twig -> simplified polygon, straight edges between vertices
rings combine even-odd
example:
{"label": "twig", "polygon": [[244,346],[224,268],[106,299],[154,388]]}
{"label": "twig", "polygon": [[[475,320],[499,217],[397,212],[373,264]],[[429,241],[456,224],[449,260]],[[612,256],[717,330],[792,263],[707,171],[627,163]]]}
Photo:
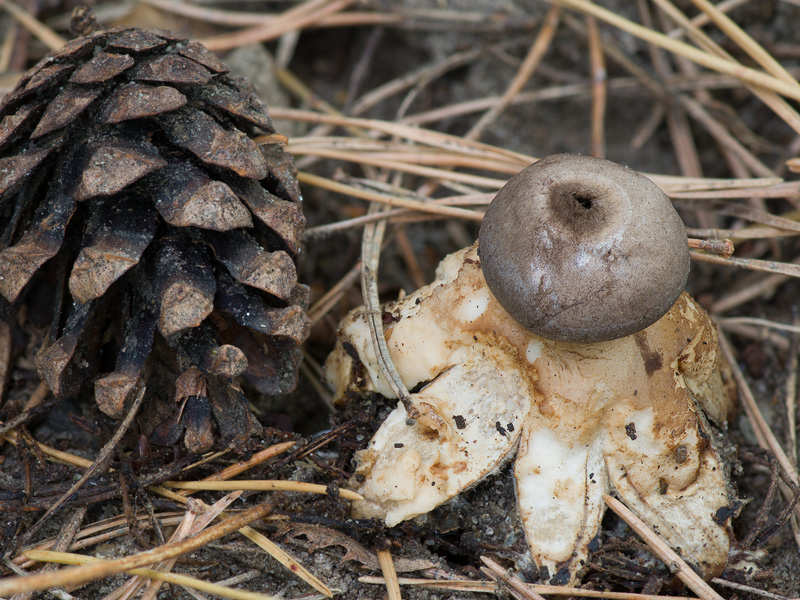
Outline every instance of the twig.
{"label": "twig", "polygon": [[[125,571],[130,574],[151,579],[188,587],[234,600],[278,600],[274,596],[248,591],[204,581],[193,577],[158,570],[143,568],[132,568]],[[73,565],[81,565],[102,566],[111,562],[99,558],[63,552],[47,551],[28,551],[29,558],[40,561]]]}
{"label": "twig", "polygon": [[98,454],[97,459],[86,470],[80,479],[51,506],[25,534],[27,540],[46,523],[47,519],[72,497],[74,493],[84,485],[95,473],[105,470],[113,457],[114,451],[122,438],[132,423],[142,403],[146,388],[143,384],[139,390],[125,417],[119,425],[113,436],[103,447]]}
{"label": "twig", "polygon": [[[387,159],[371,153],[356,153],[315,147],[289,146],[286,150],[296,155],[310,155],[354,162],[361,164],[370,165],[396,171],[405,172],[440,180],[446,179],[491,189],[498,189],[505,184],[505,180],[500,180],[469,174],[452,172],[420,165],[416,163]],[[413,160],[414,156],[408,157]]]}
{"label": "twig", "polygon": [[4,8],[13,18],[51,50],[57,50],[66,44],[66,40],[33,16],[19,7],[9,0],[0,0],[0,7]]}
{"label": "twig", "polygon": [[482,214],[468,210],[412,200],[368,191],[305,172],[299,172],[297,176],[298,181],[343,194],[377,203],[417,210],[421,212],[434,214],[442,216],[461,218],[476,221],[482,221]]}
{"label": "twig", "polygon": [[358,280],[361,272],[361,263],[359,260],[347,273],[344,277],[327,291],[314,305],[310,307],[308,313],[312,326],[318,323],[339,301],[348,288],[355,284]]}
{"label": "twig", "polygon": [[535,161],[533,157],[516,152],[475,141],[467,140],[461,137],[403,124],[375,119],[367,119],[323,114],[311,111],[276,107],[271,107],[270,114],[273,119],[295,120],[311,123],[318,123],[376,131],[388,135],[398,137],[430,146],[447,149],[453,151],[457,150],[468,154],[497,159],[514,160],[520,164],[520,168],[524,167]]}
{"label": "twig", "polygon": [[681,56],[709,69],[735,77],[743,82],[762,87],[796,100],[800,100],[800,88],[775,77],[728,60],[720,58],[642,26],[586,0],[550,0],[572,9],[595,17],[634,36]]}
{"label": "twig", "polygon": [[[73,466],[81,468],[87,468],[92,465],[92,461],[64,451],[57,450],[38,441],[36,441],[37,448],[45,455],[56,461]],[[18,441],[17,432],[13,431],[9,431],[3,435],[3,439],[12,444],[17,445]]]}
{"label": "twig", "polygon": [[787,600],[786,597],[750,586],[719,578],[712,578],[711,582],[720,586],[725,587],[750,594],[757,595],[772,600]]}
{"label": "twig", "polygon": [[691,251],[690,256],[697,261],[720,265],[738,267],[750,270],[769,273],[785,275],[792,277],[800,277],[800,265],[783,262],[731,257],[732,258],[722,258],[717,256]]}
{"label": "twig", "polygon": [[[258,452],[245,461],[240,461],[223,469],[219,472],[211,475],[200,481],[207,482],[227,480],[240,474],[263,462],[281,454],[285,452],[294,446],[295,442],[290,441],[276,444]],[[186,490],[178,493],[186,496],[190,495],[191,491]]]}
{"label": "twig", "polygon": [[731,257],[734,252],[734,247],[733,243],[730,239],[718,240],[703,240],[690,238],[688,241],[689,248],[703,251],[727,259]]}
{"label": "twig", "polygon": [[506,108],[514,97],[519,93],[537,68],[551,44],[559,23],[561,11],[560,7],[553,6],[548,12],[543,22],[540,30],[523,62],[511,83],[499,99],[470,129],[464,137],[471,140],[478,140],[486,128],[493,123]]}
{"label": "twig", "polygon": [[272,502],[265,502],[242,512],[226,520],[183,542],[168,544],[145,552],[122,558],[89,565],[59,570],[54,573],[38,574],[25,577],[12,577],[0,580],[0,595],[10,595],[27,591],[40,591],[52,587],[57,587],[69,584],[78,585],[136,568],[155,563],[196,550],[209,543],[227,535],[272,512]]}
{"label": "twig", "polygon": [[264,42],[278,37],[287,32],[305,27],[328,15],[341,11],[353,4],[357,0],[307,0],[307,1],[285,12],[268,23],[257,25],[237,32],[215,36],[201,41],[209,50],[216,51],[229,50],[243,45]]}
{"label": "twig", "polygon": [[392,557],[388,549],[378,549],[377,554],[378,560],[383,574],[389,600],[401,600],[401,593],[397,575]]}
{"label": "twig", "polygon": [[[408,419],[412,420],[419,417],[419,411],[414,404],[409,392],[392,361],[385,338],[377,282],[377,275],[382,241],[385,230],[386,222],[382,220],[375,223],[371,223],[364,227],[361,252],[362,262],[361,272],[362,294],[366,309],[371,336],[380,371],[396,396],[405,407]],[[369,213],[379,213],[383,208],[377,204],[371,204]]]}
{"label": "twig", "polygon": [[718,318],[714,320],[723,327],[730,324],[748,324],[760,327],[764,327],[780,331],[784,331],[793,333],[800,334],[800,325],[791,325],[779,323],[765,319],[746,317],[732,317],[730,318]]}
{"label": "twig", "polygon": [[702,12],[733,40],[752,58],[768,72],[777,78],[800,90],[800,84],[765,50],[758,43],[721,11],[707,0],[691,0]]}
{"label": "twig", "polygon": [[716,592],[696,573],[687,565],[684,560],[642,521],[621,502],[607,494],[603,494],[603,498],[606,504],[642,538],[659,558],[666,564],[672,574],[676,576],[703,600],[725,600]]}
{"label": "twig", "polygon": [[481,556],[481,561],[487,566],[480,569],[496,581],[501,581],[508,586],[515,597],[524,600],[544,600],[543,596],[532,590],[515,576],[510,575],[494,561],[485,556]]}
{"label": "twig", "polygon": [[592,85],[591,134],[590,154],[598,158],[605,158],[605,130],[604,126],[607,101],[607,72],[602,42],[596,20],[592,17],[587,17],[586,27],[589,49]]}
{"label": "twig", "polygon": [[[602,598],[608,600],[694,600],[693,598],[681,596],[657,595],[584,589],[575,587],[525,583],[526,588],[534,592],[546,596],[566,596],[592,598]],[[435,579],[407,578],[399,577],[398,582],[402,586],[418,587],[443,591],[488,593],[497,594],[497,584],[493,581],[486,581],[462,579]],[[358,580],[363,583],[385,585],[385,578],[377,576],[361,576]],[[779,596],[770,600],[788,600]],[[719,583],[715,578],[714,582]]]}
{"label": "twig", "polygon": [[[328,495],[329,490],[325,485],[283,480],[244,480],[222,481],[207,481],[165,481],[162,485],[167,488],[183,490],[199,490],[232,491],[238,490],[253,491],[293,491]],[[362,496],[350,490],[342,489],[337,492],[342,498],[350,500],[364,500]]]}

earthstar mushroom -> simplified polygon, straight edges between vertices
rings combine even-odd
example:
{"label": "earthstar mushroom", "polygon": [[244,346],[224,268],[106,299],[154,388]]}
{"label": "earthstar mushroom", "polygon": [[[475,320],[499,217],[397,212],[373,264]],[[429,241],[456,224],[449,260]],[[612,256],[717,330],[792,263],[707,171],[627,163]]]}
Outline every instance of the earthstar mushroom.
{"label": "earthstar mushroom", "polygon": [[[716,516],[734,500],[707,418],[723,424],[732,392],[724,361],[718,353],[715,329],[707,314],[686,293],[669,291],[675,297],[666,309],[645,310],[651,320],[636,332],[628,322],[599,334],[596,329],[566,324],[565,341],[531,331],[520,323],[532,322],[547,331],[551,319],[569,318],[572,304],[541,319],[535,311],[503,308],[500,292],[485,279],[486,262],[499,263],[483,245],[498,231],[490,224],[476,244],[444,258],[433,283],[387,306],[385,337],[392,359],[400,375],[422,415],[413,426],[407,426],[405,409],[399,404],[380,427],[366,448],[357,454],[358,467],[352,484],[367,500],[353,504],[354,516],[383,518],[389,526],[426,513],[496,471],[516,453],[514,469],[519,510],[530,551],[546,581],[575,584],[589,551],[589,544],[598,535],[604,510],[603,493],[614,493],[707,578],[722,572],[729,550],[729,527]],[[337,345],[326,364],[328,381],[335,387],[337,402],[345,402],[350,393],[394,395],[379,370],[364,309],[355,309],[341,323]],[[577,158],[600,187],[569,183],[544,203],[592,202],[591,212],[623,189],[611,176],[635,181],[639,176],[601,160]],[[525,197],[546,185],[554,165],[576,159],[557,155],[521,172],[498,195],[502,211],[510,211],[511,219],[540,223],[540,214],[529,209],[516,213],[507,206],[515,189]],[[617,241],[652,218],[648,211],[620,209],[621,216],[603,211],[591,225]],[[603,258],[626,263],[615,242],[596,251],[572,244],[572,268],[591,264],[614,281],[616,264],[604,268]],[[541,229],[554,239],[557,232],[542,224],[526,235],[510,234],[519,255],[526,242],[542,244]],[[580,278],[576,284],[602,300],[606,285],[597,287]],[[526,263],[512,277],[537,268],[538,257],[525,256]],[[548,302],[555,293],[543,276],[539,286]],[[677,279],[685,279],[686,263],[679,261]],[[640,237],[649,249],[657,232]],[[577,322],[591,311],[585,306],[575,313]],[[566,265],[565,248],[553,251]],[[655,229],[674,218],[661,215]],[[567,207],[583,219],[582,207]],[[571,181],[587,181],[570,171]],[[618,303],[605,312],[621,313]],[[626,228],[613,229],[619,220]],[[683,232],[678,247],[686,244]]]}

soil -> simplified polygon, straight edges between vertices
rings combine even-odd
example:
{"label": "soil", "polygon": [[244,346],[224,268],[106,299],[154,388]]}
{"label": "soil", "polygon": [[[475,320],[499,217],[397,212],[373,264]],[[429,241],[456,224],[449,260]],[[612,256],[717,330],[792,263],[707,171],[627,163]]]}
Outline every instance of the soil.
{"label": "soil", "polygon": [[[409,28],[337,28],[303,30],[289,68],[320,98],[345,109],[365,92],[423,66],[435,64],[456,53],[479,47],[475,57],[420,86],[408,107],[399,93],[360,116],[390,120],[467,100],[501,94],[514,76],[549,6],[537,0],[388,0],[380,5],[399,10],[426,10],[488,15],[482,22],[417,19]],[[379,574],[375,565],[358,561],[359,549],[388,543],[395,559],[412,568],[426,563],[459,578],[479,578],[480,556],[490,556],[528,581],[537,580],[515,508],[512,469],[508,466],[432,513],[388,530],[379,523],[351,521],[344,500],[275,493],[275,515],[259,524],[327,584],[352,600],[385,598],[386,588],[357,581],[362,574]],[[242,454],[288,439],[308,443],[333,430],[333,442],[309,457],[274,462],[254,470],[249,477],[345,484],[353,469],[352,453],[366,442],[393,405],[382,398],[369,398],[334,412],[305,375],[296,392],[283,398],[251,397],[266,433]],[[590,69],[583,18],[566,12],[552,45],[526,89],[543,89],[566,84],[584,84],[584,91],[564,97],[510,106],[481,138],[484,142],[538,156],[561,152],[590,153]],[[631,144],[660,101],[639,84],[615,82],[632,79],[618,63],[606,57],[610,85],[605,125],[605,157],[647,173],[681,174],[673,138],[663,120],[641,148]],[[604,521],[601,547],[593,556],[584,581],[591,587],[680,595],[687,592],[619,520],[610,514]],[[180,560],[182,569],[212,582],[246,574],[241,587],[289,598],[309,598],[310,588],[242,540],[232,536]],[[785,449],[790,438],[785,404],[791,382],[793,346],[730,334],[757,400]],[[737,548],[723,578],[787,597],[800,597],[800,554],[788,523],[757,548]],[[743,508],[733,523],[735,539],[744,541],[766,499],[771,477],[745,413],[738,411],[721,437]],[[113,424],[102,418],[88,395],[53,407],[28,426],[35,440],[93,460]],[[763,0],[733,11],[730,15],[789,68],[800,69],[799,5]],[[312,302],[346,274],[360,255],[360,229],[332,236],[308,238],[302,254],[300,278],[312,287]],[[747,91],[723,89],[712,92],[762,143],[754,147],[766,165],[781,165],[796,138],[792,130]],[[441,258],[475,239],[476,225],[436,221],[405,226],[404,232],[428,282]],[[754,279],[749,272],[695,263],[688,288],[707,307]],[[73,476],[65,467],[44,466],[6,444],[0,461],[0,488],[10,488],[30,474],[36,486],[46,486]],[[760,317],[783,323],[796,322],[800,284],[795,280],[724,315]],[[364,212],[363,202],[306,188],[305,211],[310,228]],[[362,303],[357,284],[314,330],[306,349],[309,357],[321,365],[334,345],[336,323],[349,309]],[[420,285],[393,242],[381,256],[380,291],[385,301]],[[126,440],[135,472],[190,460],[176,448],[144,448],[136,437]],[[29,349],[20,351],[5,400],[6,405],[22,405],[38,384]],[[694,121],[691,128],[705,177],[732,177],[718,146]],[[653,76],[651,58],[646,45],[607,26],[602,32],[631,60]],[[28,514],[5,514],[1,533],[4,547],[10,549],[32,519]],[[462,136],[481,114],[477,112],[424,125]],[[91,523],[122,512],[118,497],[91,505],[83,523]],[[482,594],[439,592],[405,588],[402,597],[412,600],[487,597]],[[140,542],[125,536],[94,550],[116,556],[142,549]],[[80,589],[78,598],[99,598],[125,580],[121,577]],[[330,177],[340,167],[356,177],[362,174],[353,165],[321,161],[312,170]],[[786,262],[800,255],[797,239],[791,238],[775,248]],[[72,511],[65,508],[35,539],[55,535]],[[766,510],[768,528],[787,503],[779,495]],[[199,480],[229,461],[226,456],[191,472]],[[736,255],[763,257],[763,245],[744,243]],[[234,507],[245,508],[264,498],[264,494],[246,494]],[[632,3],[613,2],[623,15],[639,20]],[[179,588],[163,588],[160,598],[191,598]],[[92,482],[96,489],[119,485],[114,475]],[[688,207],[681,213],[689,226],[697,225],[697,212]],[[719,33],[714,36],[742,61],[748,60]],[[176,510],[176,504],[154,500],[153,510]],[[770,200],[771,211],[781,213],[792,207]],[[147,504],[143,489],[132,493],[136,505]],[[738,598],[757,597],[746,591],[735,591]],[[198,495],[211,502],[220,496],[211,493]],[[302,125],[294,124],[294,135],[303,135]],[[718,585],[724,597],[735,592]]]}

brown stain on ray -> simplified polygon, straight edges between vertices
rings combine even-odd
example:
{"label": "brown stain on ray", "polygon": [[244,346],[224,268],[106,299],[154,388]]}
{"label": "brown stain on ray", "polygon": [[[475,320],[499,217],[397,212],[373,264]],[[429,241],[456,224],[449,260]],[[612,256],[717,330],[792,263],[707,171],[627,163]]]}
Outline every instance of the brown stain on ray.
{"label": "brown stain on ray", "polygon": [[641,331],[633,335],[635,341],[642,357],[644,364],[646,373],[648,377],[652,375],[663,367],[663,357],[660,352],[651,350],[648,344],[645,332]]}

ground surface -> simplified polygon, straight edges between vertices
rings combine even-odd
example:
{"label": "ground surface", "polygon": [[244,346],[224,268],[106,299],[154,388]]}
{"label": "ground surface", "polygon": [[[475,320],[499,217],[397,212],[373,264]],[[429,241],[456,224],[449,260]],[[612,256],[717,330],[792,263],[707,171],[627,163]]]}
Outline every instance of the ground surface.
{"label": "ground surface", "polygon": [[[348,112],[366,92],[394,79],[462,53],[462,62],[418,82],[411,98],[407,90],[391,95],[360,116],[391,121],[409,115],[502,93],[513,79],[550,5],[534,0],[499,2],[396,0],[371,7],[377,12],[422,14],[407,26],[322,28],[302,31],[293,54],[287,42],[267,44],[272,51],[291,53],[287,67],[319,98]],[[275,517],[261,525],[321,579],[353,600],[386,597],[385,587],[357,582],[359,575],[380,573],[359,551],[387,541],[396,559],[412,569],[428,563],[461,578],[479,577],[480,555],[491,556],[529,580],[535,579],[517,516],[510,466],[433,513],[388,531],[378,524],[350,522],[345,501],[288,494],[276,495]],[[565,11],[551,46],[524,90],[553,90],[551,98],[509,106],[486,130],[481,141],[532,155],[591,151],[591,71],[584,19]],[[324,396],[305,373],[295,394],[280,398],[252,398],[266,432],[248,451],[289,439],[306,443],[330,428],[348,422],[332,442],[310,457],[258,467],[251,477],[345,484],[353,466],[349,459],[377,427],[391,406],[380,398],[332,414]],[[606,55],[609,85],[604,137],[606,157],[646,173],[679,174],[685,165],[675,140],[693,141],[704,176],[734,177],[718,143],[694,120],[682,137],[659,119],[641,147],[634,144],[662,102],[613,59]],[[478,226],[458,222],[436,221],[412,224],[393,235],[381,258],[380,291],[386,301],[429,281],[440,258],[474,240]],[[797,365],[791,358],[797,347],[787,334],[731,331],[730,335],[757,399],[784,449],[792,432],[784,406]],[[608,516],[600,549],[585,580],[593,586],[667,594],[687,594],[622,524]],[[212,581],[245,574],[243,587],[291,598],[308,597],[310,588],[238,538],[228,537],[183,560],[181,568]],[[712,91],[718,116],[765,164],[777,169],[797,151],[796,134],[749,92],[740,89]],[[27,427],[36,440],[92,460],[109,428],[86,397],[56,406]],[[800,553],[787,523],[762,545],[763,553],[737,556],[757,566],[732,565],[725,578],[789,597],[800,597]],[[746,538],[764,501],[771,478],[769,469],[748,458],[758,444],[743,410],[731,417],[726,446],[740,497],[748,502],[734,525],[738,540]],[[790,2],[754,1],[730,14],[789,69],[800,66],[799,7]],[[301,279],[312,287],[312,304],[352,269],[360,253],[360,228],[331,235],[308,237],[301,260]],[[688,289],[710,308],[764,276],[737,269],[694,263]],[[714,316],[750,316],[796,324],[800,286],[794,279]],[[28,471],[37,486],[60,485],[74,473],[67,467],[45,467],[6,445],[0,467],[0,487],[16,490]],[[305,211],[311,228],[365,213],[365,202],[305,186]],[[333,346],[336,322],[361,300],[357,281],[313,331],[307,347],[308,357],[321,364]],[[38,383],[23,336],[6,396],[6,406],[23,405]],[[761,241],[737,243],[737,256],[791,260],[800,255],[796,237],[773,244]],[[636,65],[658,80],[647,46],[604,25],[602,34]],[[197,25],[140,7],[126,17],[125,24],[169,26],[202,37],[215,25]],[[134,458],[134,469],[141,474],[191,461],[178,449],[153,447]],[[426,122],[423,126],[463,136],[483,111]],[[331,177],[340,168],[356,178],[365,175],[356,165],[326,161],[306,165],[302,168]],[[7,549],[32,521],[29,514],[6,518],[2,535]],[[91,504],[84,524],[121,513],[118,498]],[[478,598],[479,594],[404,590],[403,598]],[[111,555],[142,548],[125,535],[98,549]],[[83,598],[98,598],[124,581],[122,577],[74,593]],[[688,226],[709,226],[693,207],[685,204],[683,214]],[[36,539],[55,534],[71,509],[62,511]],[[192,478],[201,478],[227,463],[227,456],[192,472]],[[779,215],[800,205],[770,199],[766,208]],[[774,523],[786,503],[780,496],[766,513],[768,525]],[[750,62],[718,31],[712,35],[741,60]],[[305,135],[312,127],[301,122],[289,124],[292,138]],[[153,511],[174,510],[177,505],[154,499]],[[618,3],[629,18],[639,19],[631,3]],[[304,107],[302,100],[285,95],[278,103]],[[161,593],[164,598],[190,598],[175,588]],[[231,58],[231,62],[251,66],[261,57]],[[111,475],[93,485],[115,487],[117,481]],[[415,190],[422,180],[404,179],[403,186]],[[251,494],[241,508],[265,496]],[[716,216],[714,222],[729,226],[732,220]],[[145,498],[139,489],[133,496],[138,506]],[[261,5],[236,7],[259,11]],[[103,431],[86,432],[98,423]],[[733,591],[717,587],[726,598]],[[202,496],[212,502],[219,493]]]}

